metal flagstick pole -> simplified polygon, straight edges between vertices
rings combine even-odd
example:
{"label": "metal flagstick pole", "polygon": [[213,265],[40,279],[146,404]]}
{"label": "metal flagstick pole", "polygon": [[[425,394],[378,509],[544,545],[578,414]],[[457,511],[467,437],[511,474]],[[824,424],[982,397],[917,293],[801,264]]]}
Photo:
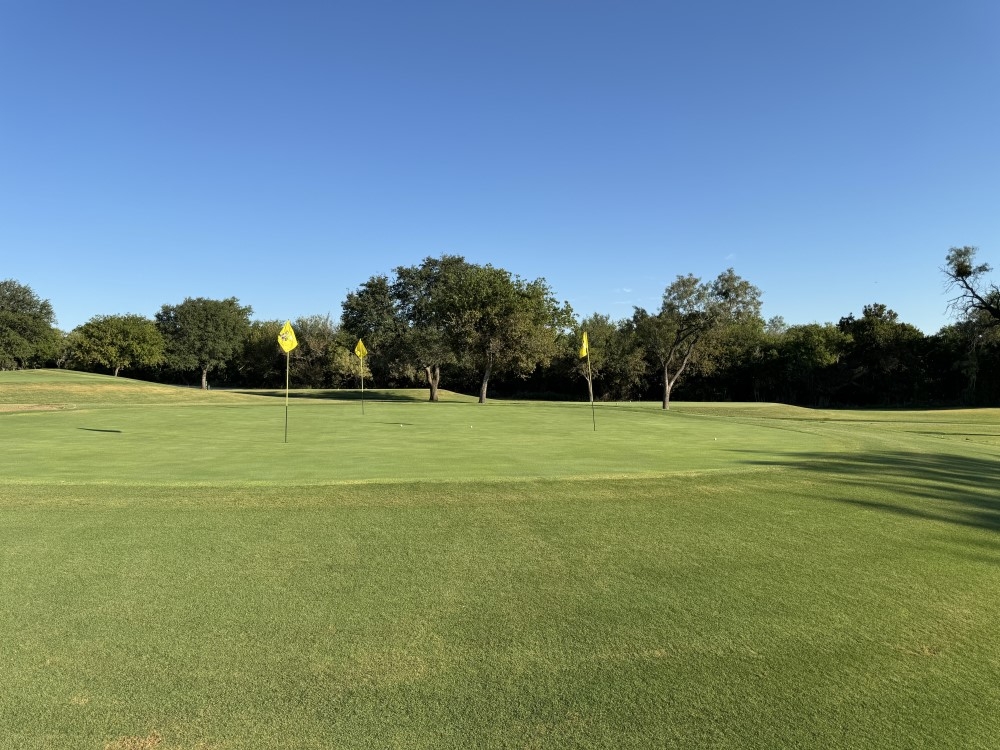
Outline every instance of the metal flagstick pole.
{"label": "metal flagstick pole", "polygon": [[287,443],[288,429],[288,410],[289,386],[290,352],[286,352],[286,388],[285,411],[285,421],[284,442]]}
{"label": "metal flagstick pole", "polygon": [[596,432],[596,417],[593,392],[592,373],[589,352],[589,346],[588,348],[587,355],[589,388],[590,392],[592,410],[593,428]]}
{"label": "metal flagstick pole", "polygon": [[292,349],[296,348],[297,344],[294,332],[291,326],[290,321],[286,321],[278,335],[277,339],[279,347],[286,353],[286,387],[285,410],[285,427],[284,442],[287,443],[288,429],[288,414],[290,357],[290,353]]}
{"label": "metal flagstick pole", "polygon": [[360,366],[361,388],[362,414],[365,414],[364,395],[364,358],[367,353],[367,351],[361,339],[359,339],[354,350],[355,355],[359,358]]}

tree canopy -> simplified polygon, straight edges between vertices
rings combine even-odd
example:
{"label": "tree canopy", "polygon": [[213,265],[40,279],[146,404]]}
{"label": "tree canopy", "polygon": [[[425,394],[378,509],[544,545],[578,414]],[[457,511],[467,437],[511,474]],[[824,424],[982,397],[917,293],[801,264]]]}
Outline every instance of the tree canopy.
{"label": "tree canopy", "polygon": [[712,335],[720,333],[725,326],[760,314],[760,290],[740,277],[730,267],[711,282],[704,282],[692,275],[680,275],[665,289],[660,310],[654,316],[640,308],[636,309],[633,317],[638,337],[651,359],[657,364],[662,376],[662,409],[669,409],[671,392],[688,367],[707,369],[712,365],[711,352],[704,345]]}
{"label": "tree canopy", "polygon": [[863,403],[871,403],[881,397],[904,402],[917,396],[924,377],[922,344],[924,335],[913,326],[900,321],[897,313],[882,303],[864,305],[861,318],[855,318],[853,314],[841,319],[837,327],[848,336],[843,362],[849,373],[849,381],[844,385],[852,391],[852,400]]}
{"label": "tree canopy", "polygon": [[0,281],[0,369],[16,369],[40,365],[55,357],[59,342],[59,334],[55,327],[55,316],[51,303],[41,298],[28,286],[11,279]]}
{"label": "tree canopy", "polygon": [[200,298],[187,298],[178,305],[164,305],[156,315],[157,326],[165,338],[168,364],[178,370],[198,369],[201,374],[201,388],[208,389],[208,372],[223,364],[240,350],[249,331],[252,307],[240,305],[238,299],[233,297],[222,300]]}
{"label": "tree canopy", "polygon": [[[523,378],[540,365],[548,364],[557,353],[556,339],[572,327],[572,312],[567,305],[558,305],[544,279],[527,282],[503,269],[469,263],[462,256],[444,255],[439,258],[428,257],[418,266],[396,267],[393,280],[381,275],[373,277],[345,299],[342,319],[345,329],[369,341],[372,358],[393,359],[395,373],[404,373],[407,366],[423,372],[430,390],[430,400],[436,401],[442,366],[451,365],[480,375],[480,402],[484,402],[490,377],[497,372]],[[384,360],[379,367],[387,370]]]}
{"label": "tree canopy", "polygon": [[154,322],[140,315],[118,315],[96,316],[75,330],[72,344],[74,361],[86,364],[95,364],[111,369],[116,377],[122,369],[134,367],[147,367],[160,364],[165,361],[165,340]]}
{"label": "tree canopy", "polygon": [[544,278],[528,282],[503,269],[469,264],[453,266],[433,301],[439,317],[445,322],[445,338],[459,362],[480,373],[479,403],[485,403],[490,377],[495,374],[505,374],[525,378],[538,366],[548,364],[558,352],[557,344],[560,337],[569,334],[573,327],[572,311],[567,304],[558,304]]}

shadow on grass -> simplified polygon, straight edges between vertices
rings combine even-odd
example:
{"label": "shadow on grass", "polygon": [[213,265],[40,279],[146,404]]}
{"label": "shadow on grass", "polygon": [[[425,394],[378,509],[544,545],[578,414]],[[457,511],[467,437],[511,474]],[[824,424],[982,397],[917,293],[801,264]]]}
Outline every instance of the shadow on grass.
{"label": "shadow on grass", "polygon": [[106,429],[92,428],[80,427],[79,430],[94,432],[105,433],[115,433],[120,434],[124,431],[116,429]]}
{"label": "shadow on grass", "polygon": [[[925,454],[896,451],[880,451],[862,454],[822,453],[791,454],[775,459],[747,459],[746,463],[757,465],[782,466],[825,475],[834,486],[855,490],[840,497],[828,496],[827,499],[864,508],[916,518],[957,524],[1000,532],[1000,460],[947,454]],[[868,499],[873,488],[898,496],[900,501]]]}
{"label": "shadow on grass", "polygon": [[[325,400],[340,401],[362,401],[361,391],[325,389],[317,389],[315,390],[306,390],[290,391],[287,396],[291,399]],[[365,390],[364,401],[380,402],[419,402],[428,400],[427,394],[418,392],[409,393],[394,391]],[[236,390],[232,392],[250,395],[269,397],[285,397],[285,390]]]}

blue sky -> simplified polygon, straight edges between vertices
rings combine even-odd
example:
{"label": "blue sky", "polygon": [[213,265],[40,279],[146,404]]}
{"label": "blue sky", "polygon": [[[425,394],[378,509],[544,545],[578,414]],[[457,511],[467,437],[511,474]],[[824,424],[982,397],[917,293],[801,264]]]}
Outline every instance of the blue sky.
{"label": "blue sky", "polygon": [[788,323],[831,322],[880,301],[929,334],[950,322],[940,268],[949,246],[978,245],[982,259],[1000,267],[1000,4],[994,0],[787,2],[589,2],[585,0],[367,2],[0,0],[0,278],[15,278],[51,302],[65,331],[98,314],[147,314],[188,297],[238,297],[261,320],[330,313],[336,319],[345,294],[374,274],[447,252],[505,268],[527,279],[542,277],[581,316],[596,312],[627,318],[634,307],[658,308],[663,288],[680,273],[710,278],[729,267],[762,289],[765,316],[782,315]]}

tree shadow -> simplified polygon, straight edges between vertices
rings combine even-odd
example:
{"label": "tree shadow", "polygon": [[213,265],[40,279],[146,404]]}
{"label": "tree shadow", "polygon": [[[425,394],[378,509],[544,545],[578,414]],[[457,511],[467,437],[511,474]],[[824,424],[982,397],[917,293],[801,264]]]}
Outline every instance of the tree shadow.
{"label": "tree shadow", "polygon": [[[950,454],[909,453],[902,451],[873,451],[853,454],[816,452],[787,454],[777,458],[746,459],[745,463],[763,466],[781,466],[824,475],[838,488],[854,490],[843,496],[828,495],[823,499],[919,519],[949,523],[1000,532],[1000,460]],[[874,488],[898,497],[899,501],[870,498]]]}
{"label": "tree shadow", "polygon": [[[326,400],[335,401],[362,401],[361,391],[329,389],[305,390],[289,391],[288,399]],[[427,391],[416,391],[412,393],[404,393],[393,391],[366,390],[364,394],[364,401],[381,402],[417,402],[428,401]],[[284,390],[235,390],[232,392],[250,395],[268,397],[277,397],[284,398],[286,394]]]}
{"label": "tree shadow", "polygon": [[[1000,437],[1000,433],[994,432],[981,432],[952,432],[946,433],[950,436],[959,437]],[[914,434],[928,435],[938,437],[942,435],[941,430],[929,431],[914,431]]]}

